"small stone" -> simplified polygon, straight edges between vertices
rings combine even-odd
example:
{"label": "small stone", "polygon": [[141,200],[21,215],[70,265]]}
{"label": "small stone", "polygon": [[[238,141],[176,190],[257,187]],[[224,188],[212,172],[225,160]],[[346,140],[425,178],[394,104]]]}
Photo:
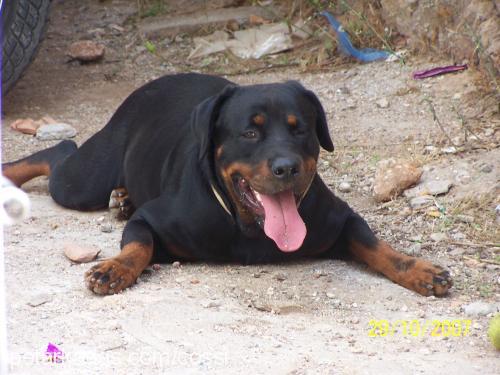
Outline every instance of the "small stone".
{"label": "small stone", "polygon": [[491,164],[487,164],[485,165],[481,168],[481,172],[486,173],[491,173],[493,170],[493,166]]}
{"label": "small stone", "polygon": [[101,250],[91,246],[82,246],[70,243],[64,245],[64,255],[69,259],[74,262],[79,263],[85,263],[90,262],[96,259]]}
{"label": "small stone", "polygon": [[406,189],[417,182],[420,178],[422,174],[422,169],[410,162],[392,159],[387,159],[382,161],[378,164],[375,176],[373,189],[374,193],[374,197],[376,201],[381,202],[389,201],[400,194]]}
{"label": "small stone", "polygon": [[11,129],[18,131],[24,134],[35,135],[37,131],[41,124],[37,122],[30,118],[25,118],[27,119],[20,119],[16,120],[10,125]]}
{"label": "small stone", "polygon": [[105,223],[107,224],[102,224],[100,227],[101,232],[106,233],[111,233],[113,230],[113,226],[111,224]]}
{"label": "small stone", "polygon": [[42,293],[31,297],[27,304],[32,307],[37,307],[44,304],[52,301],[53,297],[52,295],[44,293]]}
{"label": "small stone", "polygon": [[283,281],[287,279],[286,275],[282,273],[278,273],[274,275],[274,279],[278,281]]}
{"label": "small stone", "polygon": [[89,62],[96,61],[100,59],[104,56],[105,51],[105,47],[101,44],[99,44],[89,40],[83,40],[72,43],[69,47],[67,51],[67,55],[74,59],[78,60],[82,62]]}
{"label": "small stone", "polygon": [[408,255],[417,256],[421,254],[422,250],[422,244],[418,242],[416,242],[411,245],[406,252]]}
{"label": "small stone", "polygon": [[433,197],[428,195],[423,195],[425,196],[419,196],[415,197],[410,200],[410,205],[412,209],[420,209],[431,205],[435,202]]}
{"label": "small stone", "polygon": [[176,269],[180,268],[181,264],[179,261],[175,261],[172,263],[172,267],[174,268],[178,268]]}
{"label": "small stone", "polygon": [[466,251],[466,250],[461,248],[457,248],[453,250],[449,252],[449,254],[454,257],[458,257],[463,255]]}
{"label": "small stone", "polygon": [[461,97],[461,93],[455,93],[452,97],[453,100],[459,100]]}
{"label": "small stone", "polygon": [[435,153],[437,149],[436,147],[431,145],[428,145],[424,147],[424,153],[429,154]]}
{"label": "small stone", "polygon": [[469,224],[474,222],[474,220],[475,220],[473,216],[465,215],[461,214],[457,214],[456,216],[455,214],[455,219],[458,221]]}
{"label": "small stone", "polygon": [[466,305],[463,305],[462,307],[466,315],[473,316],[485,316],[489,314],[489,313],[493,313],[497,311],[496,310],[494,306],[484,302],[480,301],[476,301]]}
{"label": "small stone", "polygon": [[335,294],[328,292],[327,291],[326,296],[331,299],[335,298]]}
{"label": "small stone", "polygon": [[436,232],[438,233],[433,233],[430,235],[430,239],[435,242],[441,242],[447,240],[448,236],[444,233]]}
{"label": "small stone", "polygon": [[389,102],[387,98],[382,98],[378,100],[377,99],[376,105],[381,108],[388,108],[389,106]]}
{"label": "small stone", "polygon": [[484,130],[484,136],[487,137],[491,137],[495,132],[496,131],[492,128],[488,128]]}
{"label": "small stone", "polygon": [[152,265],[152,269],[155,271],[157,271],[161,270],[161,265],[156,263]]}
{"label": "small stone", "polygon": [[71,126],[67,124],[63,123],[53,123],[51,124],[46,124],[42,125],[37,129],[36,134],[36,138],[40,140],[60,140],[64,139],[73,138],[77,133],[75,129]]}
{"label": "small stone", "polygon": [[221,305],[220,302],[216,301],[205,301],[201,303],[204,308],[215,308],[220,306]]}
{"label": "small stone", "polygon": [[344,86],[340,87],[336,89],[336,94],[343,95],[349,95],[351,93],[349,89],[350,88],[348,88]]}
{"label": "small stone", "polygon": [[346,182],[341,182],[338,188],[340,192],[342,192],[346,193],[351,191],[352,189],[350,183]]}
{"label": "small stone", "polygon": [[441,149],[441,152],[445,154],[455,154],[457,151],[456,147],[452,146],[448,147],[446,147]]}

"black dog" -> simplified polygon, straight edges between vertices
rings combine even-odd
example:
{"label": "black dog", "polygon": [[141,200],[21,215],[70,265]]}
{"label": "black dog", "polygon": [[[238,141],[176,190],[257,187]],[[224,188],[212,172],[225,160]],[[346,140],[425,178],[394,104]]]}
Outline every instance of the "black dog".
{"label": "black dog", "polygon": [[194,260],[236,261],[246,263],[277,261],[305,256],[333,257],[337,255],[350,255],[396,282],[423,295],[443,296],[453,284],[448,272],[428,262],[401,254],[376,238],[364,220],[327,188],[315,171],[320,148],[333,151],[324,111],[316,96],[296,82],[247,86],[238,86],[222,78],[196,74],[180,74],[161,78],[147,84],[128,97],[104,128],[78,148],[74,142],[66,141],[24,159],[3,165],[3,174],[19,186],[37,175],[50,175],[49,190],[54,200],[62,206],[78,210],[95,210],[107,207],[111,191],[120,189],[136,209],[125,227],[120,254],[93,267],[85,274],[87,286],[97,294],[114,294],[133,284],[142,271],[153,261]]}

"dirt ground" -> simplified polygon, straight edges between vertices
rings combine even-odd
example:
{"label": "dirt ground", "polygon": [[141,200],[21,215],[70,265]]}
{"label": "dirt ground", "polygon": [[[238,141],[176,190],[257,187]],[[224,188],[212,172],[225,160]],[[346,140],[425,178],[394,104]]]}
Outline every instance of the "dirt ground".
{"label": "dirt ground", "polygon": [[[38,178],[24,186],[32,201],[32,216],[21,224],[5,229],[5,243],[10,369],[13,374],[71,373],[78,374],[252,373],[263,374],[432,374],[436,373],[491,374],[500,372],[500,356],[485,337],[489,317],[500,308],[500,280],[498,246],[499,228],[494,209],[499,202],[499,129],[498,106],[485,92],[474,69],[422,81],[411,80],[413,70],[452,63],[423,56],[409,58],[405,66],[397,62],[346,63],[318,72],[305,72],[292,68],[229,77],[241,84],[297,79],[318,94],[326,110],[337,152],[321,155],[320,173],[331,188],[363,215],[378,234],[402,251],[424,257],[451,270],[456,284],[447,298],[422,297],[391,282],[363,266],[349,262],[325,260],[287,264],[251,266],[208,264],[162,265],[159,270],[148,269],[135,286],[118,295],[99,298],[84,288],[83,274],[90,264],[74,265],[62,255],[65,242],[92,245],[101,249],[100,259],[117,255],[123,222],[117,221],[113,211],[86,213],[70,211],[57,206],[49,197],[46,178]],[[8,125],[17,118],[50,116],[77,128],[79,145],[104,125],[117,107],[134,88],[163,74],[187,70],[180,60],[189,52],[191,42],[186,36],[161,45],[162,59],[148,52],[126,18],[134,12],[133,2],[54,1],[48,34],[38,56],[22,80],[5,98],[2,128],[3,161],[10,161],[54,144],[12,131]],[[411,210],[404,196],[385,204],[375,204],[371,189],[377,161],[389,157],[399,157],[416,161],[424,167],[424,179],[451,178],[454,185],[448,194],[435,198],[441,210],[440,218],[431,216],[424,210]],[[98,64],[70,63],[64,53],[70,42],[88,37],[106,44],[106,58]],[[370,337],[373,320],[387,320],[390,325],[413,322],[413,330],[398,329],[384,336]],[[459,320],[464,329],[456,336],[442,332],[431,335],[432,320]],[[434,121],[427,101],[431,102],[440,121],[455,143],[461,145],[456,153],[446,154],[439,150],[451,145]],[[55,344],[66,354],[63,363],[47,363],[43,354],[49,341]],[[489,315],[476,313],[466,307],[473,302],[483,302],[491,311]],[[351,192],[337,192],[340,182],[350,182]],[[430,238],[437,233],[447,234],[445,239],[437,243]],[[465,133],[459,113],[475,135]],[[472,322],[466,333],[467,319]]]}

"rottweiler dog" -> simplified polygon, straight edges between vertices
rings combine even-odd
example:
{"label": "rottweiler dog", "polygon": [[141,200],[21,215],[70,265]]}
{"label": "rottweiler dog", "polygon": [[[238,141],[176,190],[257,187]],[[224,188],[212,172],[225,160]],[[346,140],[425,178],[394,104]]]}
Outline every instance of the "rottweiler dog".
{"label": "rottweiler dog", "polygon": [[240,86],[220,77],[198,74],[178,74],[159,78],[136,90],[121,105],[106,126],[79,147],[73,141],[65,141],[23,159],[2,165],[3,174],[18,186],[39,175],[49,176],[49,190],[53,199],[64,207],[84,211],[107,208],[111,191],[118,191],[131,215],[123,232],[120,255],[93,266],[85,275],[86,286],[97,294],[105,295],[119,292],[132,285],[149,263],[179,260],[253,263],[282,261],[299,257],[326,257],[349,256],[366,264],[395,282],[425,296],[444,296],[452,285],[449,272],[427,261],[401,254],[376,237],[365,221],[344,202],[332,193],[318,175],[316,169],[320,147],[330,152],[334,150],[323,108],[316,95],[295,81],[279,83]]}

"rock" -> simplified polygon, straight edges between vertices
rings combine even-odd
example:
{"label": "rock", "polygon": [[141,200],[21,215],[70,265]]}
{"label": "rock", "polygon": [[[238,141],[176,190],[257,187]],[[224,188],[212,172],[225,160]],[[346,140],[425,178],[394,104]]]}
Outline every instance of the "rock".
{"label": "rock", "polygon": [[376,105],[381,108],[388,108],[389,106],[389,102],[386,98],[382,98],[376,101]]}
{"label": "rock", "polygon": [[113,226],[110,224],[102,224],[100,228],[101,232],[106,233],[111,233],[113,230]]}
{"label": "rock", "polygon": [[445,154],[455,154],[457,151],[456,147],[452,146],[448,147],[446,147],[441,149],[441,152]]}
{"label": "rock", "polygon": [[286,275],[283,273],[278,273],[274,275],[274,279],[278,281],[283,281],[287,279]]}
{"label": "rock", "polygon": [[431,145],[426,145],[424,149],[424,153],[429,154],[435,153],[437,149],[436,147]]}
{"label": "rock", "polygon": [[409,255],[413,256],[417,256],[421,254],[422,244],[418,242],[417,242],[413,244],[404,252],[407,253]]}
{"label": "rock", "polygon": [[50,124],[41,125],[37,130],[36,135],[37,139],[42,140],[59,140],[66,139],[74,137],[77,133],[75,129],[71,126],[67,124],[63,123],[54,123]]}
{"label": "rock", "polygon": [[39,294],[38,294],[31,297],[27,304],[32,307],[37,307],[44,304],[52,301],[53,296],[49,294],[43,293]]}
{"label": "rock", "polygon": [[338,189],[340,192],[344,192],[346,193],[351,191],[352,189],[350,183],[344,181],[340,183]]}
{"label": "rock", "polygon": [[444,233],[436,232],[438,233],[433,233],[430,235],[430,239],[435,242],[441,242],[447,240],[448,236]]}
{"label": "rock", "polygon": [[327,291],[326,295],[328,298],[333,299],[335,298],[335,294],[328,292]]}
{"label": "rock", "polygon": [[88,40],[83,40],[72,43],[69,47],[67,51],[67,55],[74,59],[78,60],[82,62],[90,62],[100,60],[104,55],[105,51],[105,47],[101,44]]}
{"label": "rock", "polygon": [[206,301],[201,303],[204,308],[215,308],[220,306],[221,305],[220,302],[216,301]]}
{"label": "rock", "polygon": [[403,191],[418,181],[422,174],[422,169],[407,161],[397,161],[394,159],[388,159],[379,162],[375,176],[374,185],[374,197],[376,201],[381,202],[389,201],[398,195]]}
{"label": "rock", "polygon": [[449,190],[453,184],[452,181],[448,180],[432,180],[434,181],[430,181],[425,184],[426,189],[429,194],[434,196],[444,194],[446,194]]}
{"label": "rock", "polygon": [[480,301],[476,301],[471,303],[467,305],[463,305],[462,307],[466,315],[473,316],[485,316],[491,313],[492,313],[496,312],[496,308],[494,306],[484,302]]}
{"label": "rock", "polygon": [[405,190],[404,197],[411,198],[423,195],[431,195],[435,196],[447,193],[453,184],[453,182],[449,180],[433,180],[420,184],[415,187],[411,189]]}
{"label": "rock", "polygon": [[426,195],[422,195],[424,196],[419,196],[415,197],[410,200],[410,205],[412,209],[420,209],[431,205],[434,203],[434,199],[432,196]]}
{"label": "rock", "polygon": [[172,263],[172,267],[175,268],[180,268],[181,265],[179,261],[175,261]]}
{"label": "rock", "polygon": [[485,165],[481,168],[481,172],[486,173],[491,173],[493,170],[493,166],[491,164],[487,164]]}
{"label": "rock", "polygon": [[460,214],[458,214],[454,216],[456,220],[464,223],[468,223],[469,224],[474,222],[474,217],[472,216]]}
{"label": "rock", "polygon": [[74,262],[79,263],[86,263],[92,261],[96,259],[101,250],[91,246],[81,246],[74,244],[69,243],[64,245],[64,255],[69,259]]}
{"label": "rock", "polygon": [[40,126],[40,124],[32,119],[31,118],[28,118],[24,119],[20,119],[16,120],[10,125],[11,129],[18,131],[25,134],[34,135],[36,134],[37,130]]}

